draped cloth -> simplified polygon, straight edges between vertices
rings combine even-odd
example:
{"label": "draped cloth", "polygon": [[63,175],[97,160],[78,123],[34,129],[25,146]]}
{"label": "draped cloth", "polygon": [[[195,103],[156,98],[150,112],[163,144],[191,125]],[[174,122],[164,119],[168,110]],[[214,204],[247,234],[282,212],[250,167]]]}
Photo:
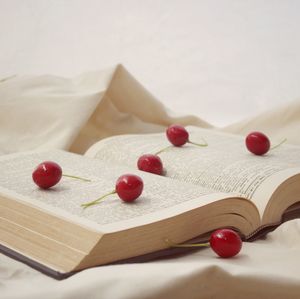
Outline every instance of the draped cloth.
{"label": "draped cloth", "polygon": [[[300,104],[299,100],[222,128],[216,128],[198,116],[188,115],[183,116],[169,110],[140,84],[121,64],[108,70],[85,73],[72,79],[52,76],[17,76],[0,80],[0,155],[28,150],[47,148],[59,148],[82,154],[94,143],[108,136],[130,133],[143,133],[162,132],[170,124],[177,123],[196,126],[239,134],[245,134],[252,130],[259,130],[278,140],[285,138],[291,143],[300,145]],[[282,225],[264,239],[251,243],[244,243],[242,253],[233,259],[218,259],[208,248],[184,255],[145,263],[104,266],[85,270],[63,281],[57,281],[42,274],[21,263],[0,254],[0,289],[1,299],[16,298],[28,299],[71,298],[216,298],[300,298],[300,220],[293,220]]]}

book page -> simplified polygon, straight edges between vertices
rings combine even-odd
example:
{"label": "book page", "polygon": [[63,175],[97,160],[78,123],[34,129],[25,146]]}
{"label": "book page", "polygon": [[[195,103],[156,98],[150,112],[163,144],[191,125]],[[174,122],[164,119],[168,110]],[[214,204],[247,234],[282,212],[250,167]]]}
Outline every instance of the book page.
{"label": "book page", "polygon": [[[8,194],[44,209],[54,212],[63,211],[66,217],[84,218],[103,227],[115,223],[138,218],[142,218],[154,213],[159,218],[159,214],[167,209],[176,207],[178,213],[194,206],[198,207],[230,196],[226,194],[217,193],[206,188],[201,188],[197,186],[183,183],[179,184],[173,180],[153,175],[123,166],[119,166],[112,163],[108,163],[61,151],[51,151],[47,152],[34,152],[0,157],[0,196]],[[134,173],[142,177],[144,184],[143,194],[133,203],[123,203],[116,194],[110,195],[98,205],[83,209],[80,205],[85,202],[94,200],[115,189],[115,183],[118,177],[127,173]],[[92,181],[88,182],[70,178],[63,177],[57,185],[47,190],[39,189],[32,180],[32,172],[37,165],[46,160],[54,161],[62,167],[64,174],[82,177]],[[137,224],[132,221],[132,225]]]}
{"label": "book page", "polygon": [[[203,187],[223,192],[236,192],[245,197],[254,201],[262,215],[270,195],[270,190],[264,190],[264,182],[272,178],[273,175],[282,176],[282,181],[288,178],[285,173],[287,169],[296,168],[300,166],[300,149],[296,146],[284,144],[263,156],[257,156],[252,154],[246,149],[244,137],[210,130],[191,127],[186,128],[190,133],[190,140],[199,143],[203,143],[203,138],[208,142],[208,147],[198,147],[191,144],[187,144],[182,147],[176,147],[172,146],[167,150],[159,154],[163,162],[166,176],[172,178],[202,186]],[[153,154],[170,145],[164,133],[159,134],[139,135],[125,135],[113,137],[103,140],[93,146],[87,151],[86,155],[92,157],[108,161],[112,161],[124,164],[132,167],[136,167],[137,161],[141,155],[149,153]]]}

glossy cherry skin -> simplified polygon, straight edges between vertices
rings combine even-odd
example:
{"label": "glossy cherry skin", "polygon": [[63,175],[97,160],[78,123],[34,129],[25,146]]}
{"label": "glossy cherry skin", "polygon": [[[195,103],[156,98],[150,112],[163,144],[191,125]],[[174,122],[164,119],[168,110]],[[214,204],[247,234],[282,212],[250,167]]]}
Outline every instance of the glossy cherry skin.
{"label": "glossy cherry skin", "polygon": [[269,151],[270,147],[270,142],[268,137],[264,134],[260,132],[252,132],[248,134],[245,140],[246,146],[248,150],[252,153],[256,155],[263,155]]}
{"label": "glossy cherry skin", "polygon": [[35,169],[32,174],[32,178],[36,185],[43,189],[47,189],[57,184],[60,180],[62,176],[62,170],[60,166],[56,163],[51,161],[43,161],[45,162],[40,163]]}
{"label": "glossy cherry skin", "polygon": [[179,125],[172,125],[167,128],[166,133],[168,139],[174,146],[178,146],[179,147],[183,145],[189,141],[189,134],[185,128],[183,126]]}
{"label": "glossy cherry skin", "polygon": [[234,231],[230,229],[220,229],[213,232],[210,237],[210,245],[211,247],[220,257],[225,258],[233,257],[239,253],[242,247],[242,241],[239,235]]}
{"label": "glossy cherry skin", "polygon": [[126,202],[131,202],[137,199],[141,194],[143,190],[143,181],[139,176],[132,174],[126,174],[119,177],[116,183],[115,189],[117,193],[120,198],[121,199]]}
{"label": "glossy cherry skin", "polygon": [[162,175],[163,171],[163,164],[159,156],[151,154],[144,154],[146,155],[142,155],[138,160],[137,165],[139,170],[143,171],[148,172],[159,175]]}

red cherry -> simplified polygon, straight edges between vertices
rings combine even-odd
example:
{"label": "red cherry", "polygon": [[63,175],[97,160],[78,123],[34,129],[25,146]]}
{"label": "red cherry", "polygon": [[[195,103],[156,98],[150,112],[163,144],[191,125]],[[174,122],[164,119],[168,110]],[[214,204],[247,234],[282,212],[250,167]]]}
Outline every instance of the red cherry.
{"label": "red cherry", "polygon": [[131,202],[138,198],[141,194],[143,190],[143,182],[141,178],[139,176],[131,174],[127,174],[120,176],[117,181],[115,188],[118,195],[123,201],[127,202]]}
{"label": "red cherry", "polygon": [[189,141],[189,134],[186,129],[182,126],[178,125],[172,125],[167,128],[166,133],[168,139],[174,146],[178,146],[179,147],[183,145]]}
{"label": "red cherry", "polygon": [[138,169],[143,171],[148,172],[155,174],[160,175],[163,173],[163,165],[161,160],[159,156],[151,154],[147,154],[143,155],[139,158],[137,163]]}
{"label": "red cherry", "polygon": [[252,153],[256,155],[263,155],[269,151],[270,147],[270,142],[268,137],[264,134],[260,132],[252,132],[248,134],[245,141],[247,149]]}
{"label": "red cherry", "polygon": [[239,253],[242,247],[242,241],[239,235],[234,231],[230,229],[220,229],[213,232],[210,237],[210,245],[211,247],[220,257],[225,258],[233,257]]}
{"label": "red cherry", "polygon": [[47,189],[57,184],[60,180],[62,176],[62,170],[60,166],[56,163],[51,161],[47,161],[40,163],[33,172],[32,174],[32,178],[36,185],[38,185],[40,188]]}

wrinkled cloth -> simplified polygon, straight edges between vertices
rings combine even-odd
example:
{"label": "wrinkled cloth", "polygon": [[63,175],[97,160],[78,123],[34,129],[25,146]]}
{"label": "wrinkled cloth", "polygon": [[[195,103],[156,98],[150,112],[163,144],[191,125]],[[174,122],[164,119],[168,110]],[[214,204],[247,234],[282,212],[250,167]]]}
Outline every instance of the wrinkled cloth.
{"label": "wrinkled cloth", "polygon": [[[193,115],[181,116],[167,109],[136,80],[122,65],[102,71],[86,73],[71,79],[49,76],[18,76],[0,81],[0,154],[4,154],[42,148],[59,148],[82,154],[93,144],[103,138],[118,134],[163,132],[166,126],[175,123],[196,126],[240,134],[245,134],[252,130],[262,130],[277,141],[285,137],[291,143],[300,145],[300,101],[296,101],[223,128],[215,128],[204,120]],[[251,243],[244,243],[242,253],[233,259],[218,259],[209,248],[180,256],[167,258],[145,263],[104,266],[85,270],[63,281],[56,281],[19,262],[0,254],[0,299],[6,299],[95,298],[225,298],[300,298],[300,220],[293,220],[282,225],[264,239]]]}

